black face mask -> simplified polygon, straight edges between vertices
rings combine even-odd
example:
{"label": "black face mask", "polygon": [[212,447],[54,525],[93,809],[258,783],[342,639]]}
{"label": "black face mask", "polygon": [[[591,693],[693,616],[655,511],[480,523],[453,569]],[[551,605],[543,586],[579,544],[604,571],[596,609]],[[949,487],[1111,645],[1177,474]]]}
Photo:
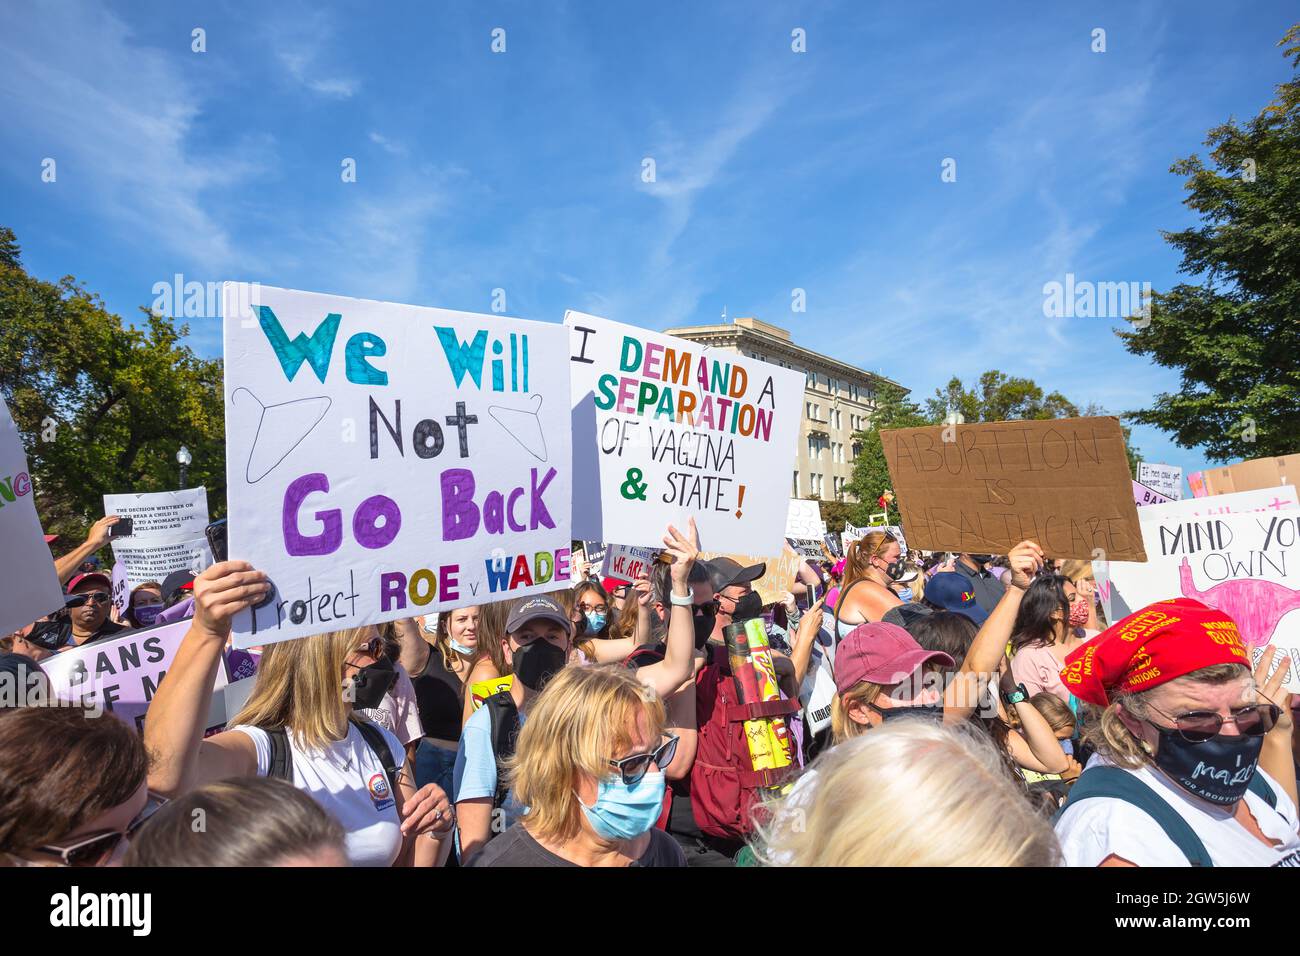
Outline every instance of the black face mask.
{"label": "black face mask", "polygon": [[943,704],[911,705],[888,708],[882,708],[870,702],[869,706],[879,714],[884,722],[909,717],[930,719],[936,722],[942,722],[944,709]]}
{"label": "black face mask", "polygon": [[756,592],[752,591],[735,601],[735,606],[731,616],[733,622],[741,622],[758,617],[762,614],[763,604],[762,597]]}
{"label": "black face mask", "polygon": [[567,652],[542,637],[520,647],[513,652],[513,672],[523,685],[533,691],[540,691],[550,679],[564,667],[567,662]]}
{"label": "black face mask", "polygon": [[703,649],[707,643],[715,628],[716,622],[716,613],[696,615],[693,619],[694,629],[694,643],[697,650]]}
{"label": "black face mask", "polygon": [[360,668],[354,679],[351,687],[354,709],[370,709],[378,707],[397,679],[397,673],[391,661],[382,658],[379,662]]}
{"label": "black face mask", "polygon": [[904,563],[901,558],[887,565],[886,573],[891,580],[899,580],[905,572]]}
{"label": "black face mask", "polygon": [[1233,806],[1244,796],[1255,773],[1264,738],[1260,736],[1225,736],[1221,734],[1203,742],[1193,743],[1186,740],[1176,731],[1151,723],[1159,734],[1159,745],[1152,759],[1156,766],[1172,778],[1189,793],[1220,806]]}

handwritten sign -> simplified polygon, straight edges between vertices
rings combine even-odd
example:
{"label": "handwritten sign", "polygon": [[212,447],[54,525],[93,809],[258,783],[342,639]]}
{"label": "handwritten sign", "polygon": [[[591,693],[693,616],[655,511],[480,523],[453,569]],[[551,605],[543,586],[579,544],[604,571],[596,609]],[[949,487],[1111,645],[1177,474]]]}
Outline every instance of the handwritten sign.
{"label": "handwritten sign", "polygon": [[820,540],[826,533],[826,525],[821,516],[819,502],[809,499],[790,499],[787,514],[785,529],[785,537],[805,540],[814,539]]}
{"label": "handwritten sign", "polygon": [[695,516],[701,540],[711,547],[749,552],[778,551],[783,537],[784,515],[804,392],[804,377],[798,372],[674,337],[571,311],[564,318],[570,331],[574,450],[574,531],[582,537],[646,544],[660,540],[669,522],[683,528],[686,517]]}
{"label": "handwritten sign", "polygon": [[1139,517],[1142,522],[1154,520],[1183,520],[1228,514],[1286,511],[1300,507],[1296,486],[1285,485],[1274,488],[1217,495],[1199,499],[1194,498],[1143,507],[1139,512]]}
{"label": "handwritten sign", "polygon": [[1201,474],[1208,495],[1218,495],[1228,493],[1271,488],[1281,485],[1296,485],[1300,480],[1300,453],[1285,456],[1250,460],[1223,467],[1205,469]]}
{"label": "handwritten sign", "polygon": [[656,559],[659,552],[655,549],[643,548],[620,545],[608,545],[605,555],[602,576],[633,582],[645,575]]}
{"label": "handwritten sign", "polygon": [[1142,461],[1138,463],[1138,482],[1171,500],[1178,500],[1182,498],[1182,467]]}
{"label": "handwritten sign", "polygon": [[[1110,561],[1107,569],[1110,588],[1110,621],[1118,620],[1152,602],[1182,596],[1194,598],[1233,617],[1247,645],[1256,650],[1270,643],[1284,649],[1300,664],[1300,510],[1285,511],[1234,514],[1188,520],[1178,517],[1141,522],[1148,560],[1144,563]],[[1289,690],[1300,693],[1300,675],[1294,663],[1286,681]]]}
{"label": "handwritten sign", "polygon": [[8,634],[63,606],[64,598],[51,553],[45,541],[36,507],[24,449],[16,424],[4,402],[0,399],[0,541],[3,545],[0,549],[0,635]]}
{"label": "handwritten sign", "polygon": [[[136,722],[143,717],[191,624],[187,620],[168,625],[130,632],[121,637],[96,642],[62,652],[41,662],[41,666],[49,678],[54,696],[61,700],[80,701],[89,706],[101,707],[130,722]],[[227,684],[225,668],[219,666],[214,687],[221,688]]]}
{"label": "handwritten sign", "polygon": [[1099,548],[1111,559],[1145,560],[1136,507],[1131,499],[1131,478],[1120,424],[1114,416],[1034,421],[1020,421],[884,430],[880,433],[900,513],[914,547],[926,550],[1003,554],[1023,539],[1035,540],[1052,557],[1091,559]]}
{"label": "handwritten sign", "polygon": [[1168,503],[1172,499],[1137,481],[1132,481],[1135,506],[1136,505],[1140,508],[1151,505]]}
{"label": "handwritten sign", "polygon": [[1206,487],[1203,472],[1190,472],[1187,477],[1189,487],[1194,497],[1199,498],[1209,495]]}
{"label": "handwritten sign", "polygon": [[760,594],[765,605],[784,601],[786,593],[790,592],[805,559],[786,545],[780,555],[769,557],[747,554],[701,552],[701,559],[708,560],[724,556],[735,560],[742,568],[762,563],[766,565],[764,575],[752,583],[753,590]]}
{"label": "handwritten sign", "polygon": [[[225,387],[230,554],[267,572],[277,592],[267,603],[234,619],[235,646],[243,647],[552,590],[569,584],[571,468],[567,330],[553,324],[229,283],[225,287]],[[239,295],[252,304],[250,320],[238,316]]]}
{"label": "handwritten sign", "polygon": [[841,540],[846,553],[850,544],[864,537],[871,529],[858,527],[846,521],[844,529],[841,535]]}

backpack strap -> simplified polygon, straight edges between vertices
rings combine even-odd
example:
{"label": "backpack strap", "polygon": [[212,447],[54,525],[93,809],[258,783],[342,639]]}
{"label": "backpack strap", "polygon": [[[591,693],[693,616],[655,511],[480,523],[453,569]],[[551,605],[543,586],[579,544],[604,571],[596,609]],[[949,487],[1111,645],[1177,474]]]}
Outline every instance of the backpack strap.
{"label": "backpack strap", "polygon": [[282,727],[262,728],[268,737],[271,751],[270,760],[267,777],[293,783],[293,776],[291,756],[286,730]]}
{"label": "backpack strap", "polygon": [[396,762],[391,749],[381,730],[374,724],[360,718],[353,714],[348,718],[357,728],[370,748],[379,758],[390,787],[390,793],[396,794],[398,785],[398,772]]}
{"label": "backpack strap", "polygon": [[1247,789],[1264,801],[1273,810],[1277,811],[1277,794],[1257,771],[1252,777]]}
{"label": "backpack strap", "polygon": [[1098,766],[1089,769],[1081,775],[1071,789],[1068,799],[1055,816],[1057,820],[1075,801],[1096,797],[1118,799],[1137,807],[1149,815],[1195,867],[1212,867],[1213,863],[1201,840],[1182,816],[1153,790],[1134,775],[1118,767]]}
{"label": "backpack strap", "polygon": [[510,691],[506,690],[492,695],[485,699],[483,706],[488,710],[491,724],[490,738],[497,769],[497,786],[494,798],[494,809],[504,804],[508,789],[504,782],[503,764],[515,751],[519,729],[519,719],[518,710]]}

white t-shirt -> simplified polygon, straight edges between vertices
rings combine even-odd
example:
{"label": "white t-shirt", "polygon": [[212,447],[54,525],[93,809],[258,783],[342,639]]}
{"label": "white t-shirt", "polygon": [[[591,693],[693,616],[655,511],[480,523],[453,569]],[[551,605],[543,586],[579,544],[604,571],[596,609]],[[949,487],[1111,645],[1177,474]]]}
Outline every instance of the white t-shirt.
{"label": "white t-shirt", "polygon": [[[347,855],[351,866],[391,866],[401,849],[403,841],[398,814],[380,759],[369,746],[355,725],[349,723],[348,737],[332,743],[322,752],[305,753],[297,748],[292,733],[287,733],[295,786],[307,793],[339,822],[345,831]],[[258,774],[265,777],[270,771],[271,751],[269,736],[260,728],[242,725],[230,729],[250,736],[256,748]],[[398,770],[402,768],[405,757],[404,748],[391,732],[380,728],[388,743]]]}
{"label": "white t-shirt", "polygon": [[[1263,799],[1248,791],[1244,799],[1262,833],[1279,844],[1268,847],[1233,818],[1234,808],[1219,808],[1191,795],[1160,772],[1146,765],[1129,771],[1174,808],[1200,839],[1215,866],[1300,866],[1300,841],[1296,806],[1280,786],[1261,769],[1257,771],[1277,796],[1277,810],[1271,809]],[[1091,797],[1069,805],[1055,826],[1066,866],[1095,867],[1112,854],[1139,866],[1191,866],[1186,856],[1147,812],[1118,798]],[[1094,755],[1084,770],[1112,764],[1100,755]]]}

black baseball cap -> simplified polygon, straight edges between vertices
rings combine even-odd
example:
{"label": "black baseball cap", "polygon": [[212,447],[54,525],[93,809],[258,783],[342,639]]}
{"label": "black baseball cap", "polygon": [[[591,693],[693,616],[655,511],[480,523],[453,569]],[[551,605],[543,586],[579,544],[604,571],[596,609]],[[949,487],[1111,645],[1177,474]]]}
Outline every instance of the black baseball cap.
{"label": "black baseball cap", "polygon": [[512,607],[506,625],[506,632],[512,634],[528,623],[535,620],[549,620],[561,626],[568,632],[572,630],[572,623],[561,605],[547,594],[518,599]]}
{"label": "black baseball cap", "polygon": [[760,563],[744,567],[730,557],[722,556],[710,559],[708,563],[709,578],[716,592],[721,592],[725,587],[753,582],[766,574],[766,563]]}
{"label": "black baseball cap", "polygon": [[169,602],[178,591],[185,590],[192,590],[195,576],[191,570],[177,570],[168,574],[162,583],[161,590],[164,603]]}

